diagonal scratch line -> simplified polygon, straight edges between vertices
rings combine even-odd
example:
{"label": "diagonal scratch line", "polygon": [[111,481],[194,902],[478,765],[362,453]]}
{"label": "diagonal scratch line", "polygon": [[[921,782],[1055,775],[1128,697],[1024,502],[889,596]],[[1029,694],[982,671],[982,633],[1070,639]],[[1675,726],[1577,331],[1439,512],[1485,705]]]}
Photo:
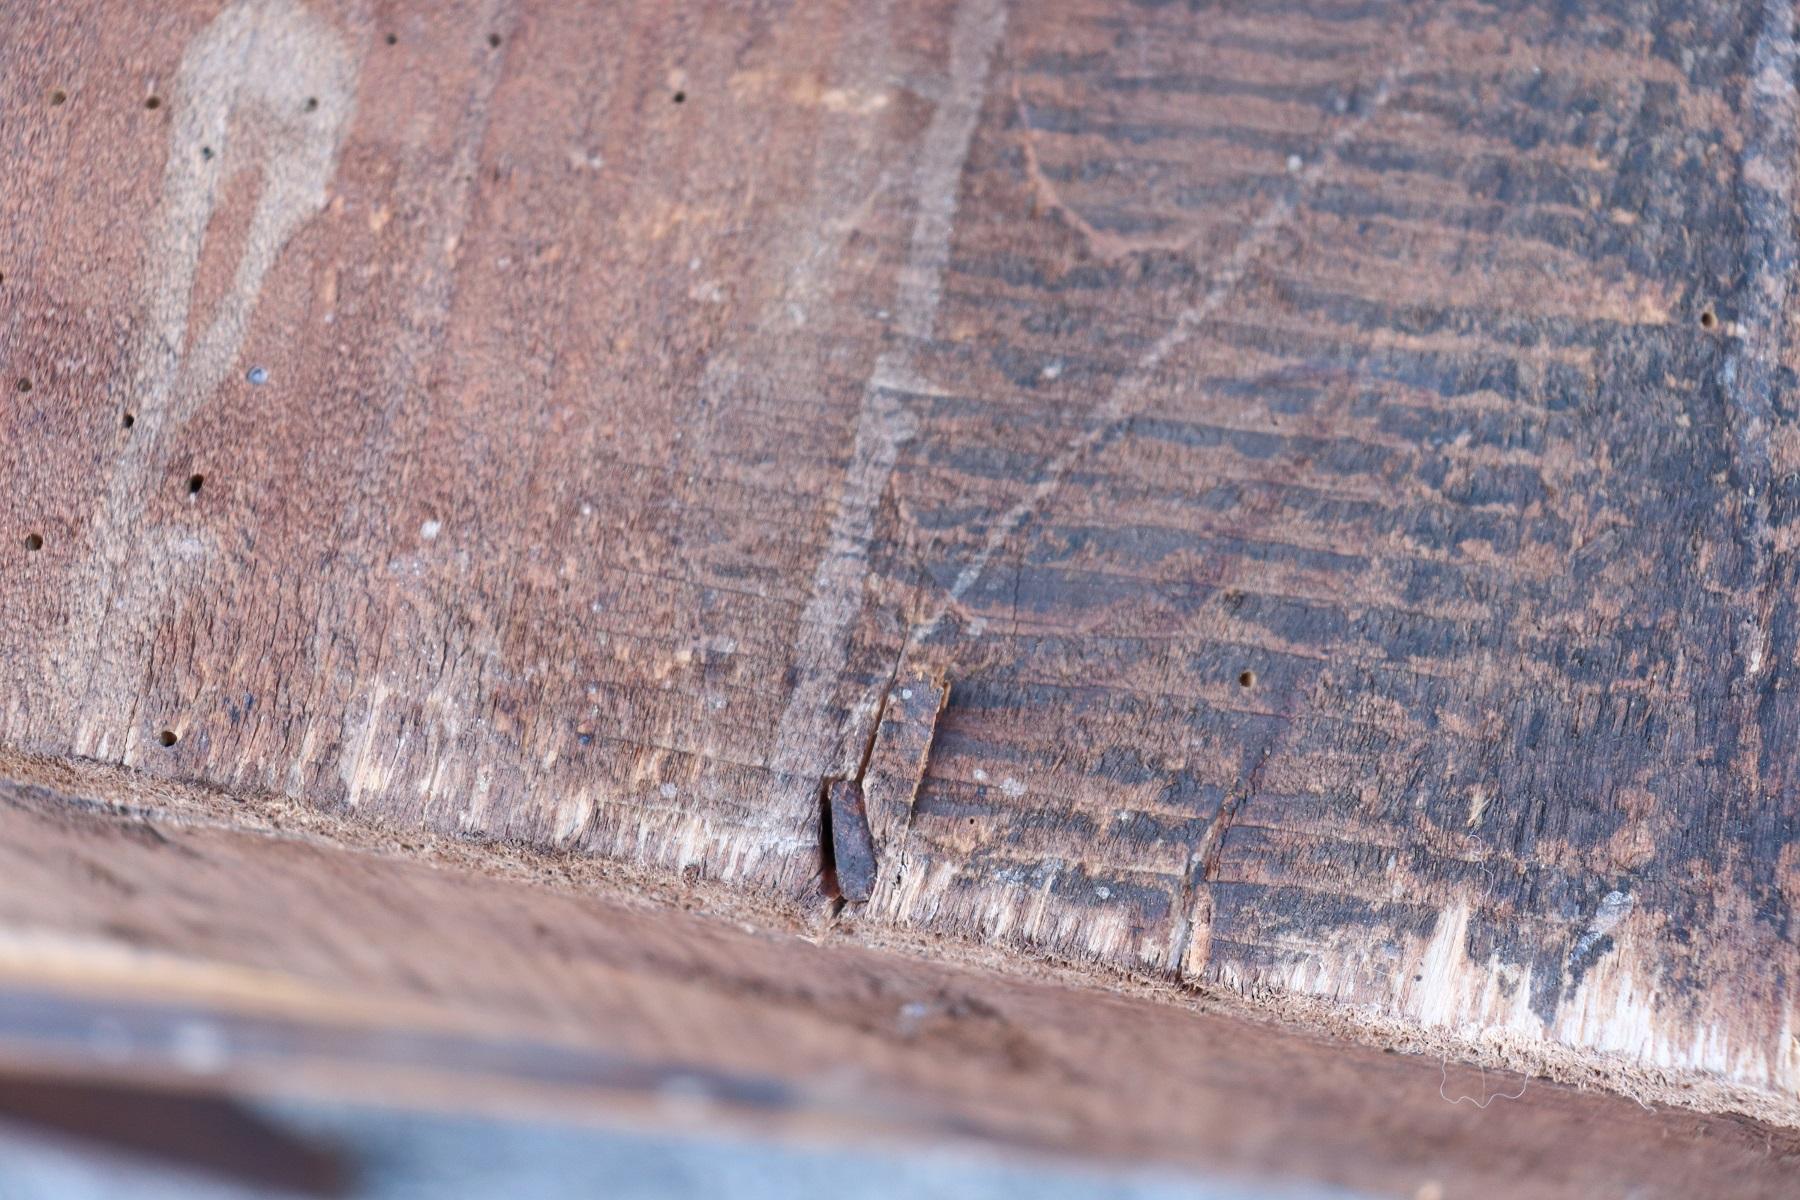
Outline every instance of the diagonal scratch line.
{"label": "diagonal scratch line", "polygon": [[1158,369],[1238,288],[1254,261],[1292,219],[1302,199],[1311,194],[1345,147],[1387,103],[1393,86],[1412,59],[1409,52],[1384,73],[1369,103],[1351,120],[1338,129],[1325,144],[1322,152],[1299,172],[1299,184],[1262,211],[1236,243],[1204,295],[1180,313],[1167,331],[1135,362],[1129,372],[1117,382],[1095,415],[1091,429],[1061,450],[1047,464],[1036,485],[992,526],[981,548],[961,570],[928,619],[914,627],[905,644],[909,652],[935,633],[947,614],[980,579],[993,558],[1026,520],[1038,513],[1061,487],[1079,462],[1138,415]]}
{"label": "diagonal scratch line", "polygon": [[916,219],[894,302],[896,344],[881,354],[866,385],[826,547],[817,564],[793,657],[802,674],[778,723],[771,764],[779,772],[797,775],[817,770],[821,758],[843,757],[843,746],[823,744],[838,734],[827,719],[847,657],[852,626],[861,608],[868,577],[868,555],[881,499],[886,494],[902,442],[912,436],[918,420],[896,394],[914,389],[911,345],[929,339],[941,303],[943,276],[949,259],[961,179],[986,95],[992,55],[1000,42],[1008,11],[1002,0],[965,0],[955,15],[946,92],[924,134],[918,153],[913,200]]}

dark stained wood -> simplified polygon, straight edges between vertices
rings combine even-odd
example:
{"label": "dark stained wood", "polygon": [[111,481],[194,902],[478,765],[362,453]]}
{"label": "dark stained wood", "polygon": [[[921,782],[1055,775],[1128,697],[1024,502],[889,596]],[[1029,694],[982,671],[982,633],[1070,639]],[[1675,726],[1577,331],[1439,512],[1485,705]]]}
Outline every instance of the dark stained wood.
{"label": "dark stained wood", "polygon": [[292,802],[330,819],[328,838],[465,839],[476,856],[570,858],[796,922],[827,919],[820,800],[834,779],[859,783],[871,834],[869,893],[832,926],[846,940],[1071,964],[1094,986],[1178,987],[1359,1039],[1600,1083],[1648,1100],[1799,1125],[1800,561],[1795,558],[1795,13],[1780,3],[1160,3],[1144,0],[580,4],[555,0],[385,8],[280,0],[139,5],[26,3],[0,31],[0,352],[0,743],[16,754],[123,766],[148,794],[163,780]]}

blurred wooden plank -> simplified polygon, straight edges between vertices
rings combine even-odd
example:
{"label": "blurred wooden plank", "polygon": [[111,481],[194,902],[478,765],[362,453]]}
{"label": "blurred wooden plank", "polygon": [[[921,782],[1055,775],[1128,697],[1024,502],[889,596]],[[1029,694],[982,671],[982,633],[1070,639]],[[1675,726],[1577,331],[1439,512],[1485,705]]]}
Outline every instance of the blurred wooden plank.
{"label": "blurred wooden plank", "polygon": [[[623,865],[651,892],[703,880],[714,898],[794,922],[824,919],[821,800],[832,779],[872,786],[870,899],[843,912],[845,935],[1024,965],[1046,957],[1261,1005],[1343,1035],[1596,1080],[1646,1098],[1800,1125],[1796,604],[1792,309],[1795,52],[1790,8],[1699,0],[1559,5],[961,3],[451,4],[412,13],[283,0],[26,4],[3,33],[5,407],[0,410],[0,743],[22,753],[125,765],[146,797],[161,777],[330,813],[331,839],[464,837],[490,854]],[[917,755],[876,753],[897,680],[920,674],[949,686]]]}
{"label": "blurred wooden plank", "polygon": [[1732,1196],[1786,1197],[1800,1159],[1800,1134],[1734,1119],[1648,1109],[1623,1098],[1334,1042],[1243,1020],[1170,993],[1121,994],[1042,969],[1036,977],[803,930],[777,930],[658,905],[602,876],[559,881],[499,876],[442,858],[431,866],[401,848],[354,850],[308,835],[247,832],[211,823],[198,811],[123,812],[97,798],[38,784],[5,783],[0,796],[0,1061],[75,1080],[125,1080],[132,1088],[371,1099],[442,1109],[590,1119],[608,1113],[781,1137],[982,1142],[1057,1154],[1195,1166],[1248,1178],[1337,1185],[1380,1195],[1583,1197],[1623,1190],[1642,1197],[1687,1196],[1728,1183]]}

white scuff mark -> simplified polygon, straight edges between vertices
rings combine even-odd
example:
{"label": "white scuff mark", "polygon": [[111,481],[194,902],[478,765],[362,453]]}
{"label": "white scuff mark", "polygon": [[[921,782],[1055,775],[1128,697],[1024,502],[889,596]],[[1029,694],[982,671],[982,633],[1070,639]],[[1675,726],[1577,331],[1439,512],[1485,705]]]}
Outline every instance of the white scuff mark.
{"label": "white scuff mark", "polygon": [[340,776],[346,788],[346,802],[352,809],[357,806],[370,781],[369,757],[374,747],[378,728],[389,692],[386,684],[378,679],[373,683],[355,753],[350,759],[340,759]]}
{"label": "white scuff mark", "polygon": [[595,812],[594,798],[587,789],[575,789],[561,794],[558,799],[553,824],[553,841],[560,846],[569,846],[587,827]]}
{"label": "white scuff mark", "polygon": [[567,154],[567,162],[572,171],[597,171],[602,169],[606,163],[604,157],[600,152],[591,151],[579,145],[569,147]]}
{"label": "white scuff mark", "polygon": [[[1470,829],[1474,829],[1478,827],[1491,798],[1485,788],[1476,787],[1471,789],[1469,799],[1469,810],[1465,826]],[[1389,870],[1393,869],[1393,860],[1390,859]]]}
{"label": "white scuff mark", "polygon": [[941,298],[943,275],[949,261],[960,183],[987,86],[991,58],[1007,17],[1001,0],[967,0],[957,9],[950,37],[949,79],[920,144],[914,178],[914,225],[893,304],[893,346],[880,356],[864,389],[851,450],[823,552],[814,573],[795,648],[798,682],[778,723],[771,766],[783,773],[812,777],[831,773],[840,735],[829,715],[846,659],[851,628],[861,609],[876,514],[904,441],[912,435],[917,421],[898,393],[914,389],[913,345],[931,338]]}
{"label": "white scuff mark", "polygon": [[819,104],[828,111],[847,115],[866,116],[880,112],[890,104],[891,98],[888,92],[838,87],[824,89],[819,95]]}
{"label": "white scuff mark", "polygon": [[1578,940],[1570,958],[1571,963],[1583,961],[1600,941],[1612,932],[1632,909],[1634,901],[1631,894],[1615,890],[1610,892],[1603,898],[1593,919]]}
{"label": "white scuff mark", "polygon": [[441,523],[433,518],[423,522],[420,527],[419,534],[422,539],[427,541],[434,540],[441,530]]}
{"label": "white scuff mark", "polygon": [[[334,27],[290,0],[244,0],[225,9],[188,43],[168,96],[172,120],[160,196],[146,224],[146,247],[138,281],[143,315],[123,379],[138,422],[160,436],[129,441],[111,478],[91,538],[97,551],[67,593],[88,610],[70,621],[71,636],[50,652],[57,678],[77,680],[68,695],[77,753],[91,753],[108,731],[93,718],[113,716],[111,705],[84,703],[86,696],[131,696],[144,667],[139,646],[104,647],[100,639],[155,629],[175,590],[192,585],[212,549],[197,557],[177,552],[179,543],[200,540],[182,527],[153,525],[141,520],[181,429],[216,392],[239,357],[266,278],[297,229],[322,210],[355,95],[356,59]],[[188,334],[199,267],[227,181],[247,169],[260,177],[255,203],[226,292],[193,338]],[[267,380],[267,370],[257,365],[255,383]]]}
{"label": "white scuff mark", "polygon": [[1394,961],[1379,961],[1363,943],[1310,954],[1249,979],[1231,963],[1214,964],[1217,980],[1238,990],[1265,987],[1403,1015],[1425,1029],[1438,1030],[1476,1045],[1505,1045],[1610,1054],[1642,1067],[1677,1073],[1695,1073],[1790,1097],[1800,1096],[1800,1047],[1790,1038],[1796,1019],[1792,1000],[1784,996],[1769,1014],[1767,1027],[1746,1027],[1744,1012],[1727,992],[1702,997],[1699,1011],[1678,1015],[1667,1010],[1666,985],[1653,963],[1654,951],[1625,938],[1638,906],[1632,893],[1617,889],[1607,894],[1577,940],[1575,955],[1590,953],[1605,936],[1619,936],[1619,947],[1588,965],[1578,985],[1561,995],[1547,1016],[1532,1007],[1533,973],[1529,965],[1503,962],[1496,953],[1477,960],[1467,953],[1473,914],[1467,899],[1453,902],[1440,913],[1429,938],[1397,946]]}

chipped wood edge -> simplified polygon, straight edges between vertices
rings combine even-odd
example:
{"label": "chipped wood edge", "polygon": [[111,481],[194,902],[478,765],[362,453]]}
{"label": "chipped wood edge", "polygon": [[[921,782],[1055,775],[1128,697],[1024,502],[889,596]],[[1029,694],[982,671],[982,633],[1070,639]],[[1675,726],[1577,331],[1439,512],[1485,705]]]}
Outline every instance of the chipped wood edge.
{"label": "chipped wood edge", "polygon": [[1135,997],[1200,1011],[1248,1018],[1300,1033],[1615,1093],[1648,1108],[1672,1107],[1700,1113],[1744,1116],[1783,1128],[1800,1128],[1800,1101],[1691,1069],[1650,1065],[1616,1052],[1557,1044],[1504,1027],[1435,1026],[1301,992],[1161,975],[908,928],[868,914],[864,906],[841,907],[821,893],[813,903],[765,893],[750,893],[705,878],[690,880],[617,862],[391,829],[325,812],[285,795],[236,793],[148,776],[110,763],[56,758],[0,749],[0,775],[19,784],[40,786],[89,800],[96,809],[177,826],[221,829],[294,839],[591,896],[645,912],[675,907],[737,924],[793,933],[817,942],[841,938],[872,949],[1004,975]]}

